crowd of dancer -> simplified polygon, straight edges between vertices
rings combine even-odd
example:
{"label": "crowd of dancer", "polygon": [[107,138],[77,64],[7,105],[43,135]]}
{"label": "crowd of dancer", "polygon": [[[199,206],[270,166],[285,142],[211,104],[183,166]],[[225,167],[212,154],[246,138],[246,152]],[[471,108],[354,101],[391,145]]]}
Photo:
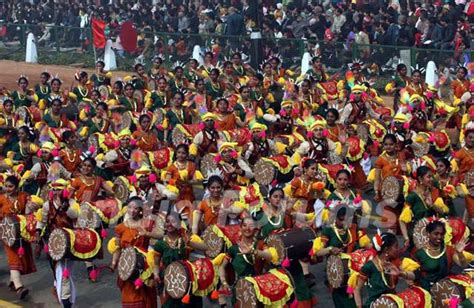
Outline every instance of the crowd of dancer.
{"label": "crowd of dancer", "polygon": [[[312,307],[318,302],[313,286],[326,281],[336,307],[373,307],[391,301],[401,307],[408,302],[413,307],[458,307],[472,307],[472,249],[469,225],[474,215],[474,85],[468,68],[459,65],[449,96],[440,97],[436,84],[425,84],[424,69],[413,69],[409,78],[406,64],[399,63],[396,76],[384,88],[394,101],[387,104],[362,74],[362,63],[352,62],[344,76],[329,76],[317,55],[312,58],[310,68],[304,72],[283,69],[278,55],[268,57],[257,72],[244,63],[238,50],[222,66],[216,65],[213,52],[207,52],[201,65],[195,58],[167,70],[157,55],[151,68],[136,63],[133,74],[118,81],[98,60],[95,73],[77,72],[75,85],[67,90],[60,77],[42,71],[39,84],[30,84],[27,76],[19,76],[17,89],[3,90],[0,118],[1,156],[0,234],[10,270],[10,288],[23,300],[29,291],[20,277],[36,272],[35,259],[44,254],[50,262],[56,297],[64,308],[81,301],[73,282],[71,265],[85,261],[91,282],[100,281],[98,264],[107,249],[113,258],[108,268],[117,272],[123,307],[157,307],[158,299],[164,307],[202,306],[204,297],[221,305]],[[327,264],[324,279],[310,274],[310,264]],[[408,280],[408,288],[397,293],[398,279]],[[399,247],[397,234],[404,239]]]}

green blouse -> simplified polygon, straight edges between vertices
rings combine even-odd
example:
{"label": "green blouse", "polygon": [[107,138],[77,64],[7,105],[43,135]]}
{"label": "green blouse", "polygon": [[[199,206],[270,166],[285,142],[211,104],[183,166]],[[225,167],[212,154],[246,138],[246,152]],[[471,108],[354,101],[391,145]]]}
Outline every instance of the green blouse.
{"label": "green blouse", "polygon": [[44,99],[48,97],[51,92],[51,87],[48,85],[44,86],[37,84],[35,87],[35,92],[38,97],[38,100]]}
{"label": "green blouse", "polygon": [[251,254],[243,254],[241,253],[238,245],[234,245],[229,248],[228,253],[231,259],[231,263],[237,277],[241,278],[243,277],[252,276],[256,275],[254,264],[254,256]]}
{"label": "green blouse", "polygon": [[347,244],[351,241],[349,234],[350,234],[350,230],[346,229],[346,230],[345,234],[337,236],[336,232],[332,226],[328,227],[325,227],[322,231],[321,236],[325,236],[328,240],[326,244],[326,247],[328,247],[345,248]]}
{"label": "green blouse", "polygon": [[373,302],[382,295],[388,293],[394,293],[394,290],[387,285],[385,281],[389,282],[390,277],[385,276],[384,274],[379,271],[373,261],[373,259],[363,266],[361,270],[361,274],[368,278],[366,283],[368,292],[368,297],[365,303],[364,302],[364,307],[369,308],[372,302]]}
{"label": "green blouse", "polygon": [[259,239],[265,239],[272,233],[276,230],[282,229],[286,228],[285,219],[285,215],[281,213],[278,217],[274,217],[270,218],[269,216],[265,215],[262,216],[262,220],[261,222],[263,226],[261,229],[259,236]]}
{"label": "green blouse", "polygon": [[156,92],[152,92],[150,98],[152,101],[152,105],[150,108],[151,111],[153,111],[159,108],[168,107],[168,103],[166,95],[160,95]]}
{"label": "green blouse", "polygon": [[434,258],[427,253],[424,249],[419,249],[415,254],[415,259],[419,262],[421,267],[416,273],[416,277],[419,282],[420,286],[429,291],[432,285],[438,281],[446,277],[449,273],[448,258],[448,254],[446,250],[440,257]]}
{"label": "green blouse", "polygon": [[78,103],[84,100],[84,98],[88,98],[89,92],[89,90],[88,89],[81,86],[79,87],[80,86],[73,88],[73,93],[76,95]]}
{"label": "green blouse", "polygon": [[[169,246],[169,244],[164,240],[163,239],[156,241],[156,242],[153,247],[153,249],[161,255],[161,261],[165,267],[169,265],[173,262],[185,259],[185,243],[182,239],[180,244],[178,248],[173,248]],[[163,271],[160,272],[163,273]]]}
{"label": "green blouse", "polygon": [[406,198],[405,202],[410,205],[413,213],[413,218],[414,222],[418,221],[426,217],[436,216],[436,212],[433,210],[428,208],[425,203],[419,195],[415,192],[410,192]]}
{"label": "green blouse", "polygon": [[47,127],[54,128],[60,128],[61,126],[61,116],[59,116],[57,121],[53,119],[53,118],[50,113],[48,113],[43,116],[43,121],[49,126]]}
{"label": "green blouse", "polygon": [[210,81],[206,82],[206,87],[207,95],[208,93],[211,97],[213,101],[214,100],[223,96],[224,90],[220,83],[218,81],[216,85]]}
{"label": "green blouse", "polygon": [[28,99],[26,94],[21,95],[18,91],[14,91],[11,96],[12,96],[15,108],[17,108],[23,106],[30,107],[32,103],[33,102]]}

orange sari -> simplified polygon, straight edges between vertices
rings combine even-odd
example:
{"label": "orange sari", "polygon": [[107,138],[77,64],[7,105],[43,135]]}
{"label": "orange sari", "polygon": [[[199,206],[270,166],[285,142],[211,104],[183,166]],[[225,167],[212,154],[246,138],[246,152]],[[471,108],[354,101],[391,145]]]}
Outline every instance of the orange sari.
{"label": "orange sari", "polygon": [[74,178],[71,184],[75,191],[75,196],[76,200],[80,203],[85,202],[91,202],[96,201],[97,197],[99,193],[103,183],[103,179],[99,176],[95,176],[92,180],[87,181],[82,175],[78,177]]}
{"label": "orange sari", "polygon": [[65,148],[60,151],[60,157],[62,161],[63,165],[67,171],[71,173],[75,172],[81,163],[82,162],[81,157],[81,150],[77,149],[74,149],[70,150],[69,148]]}
{"label": "orange sari", "polygon": [[132,136],[133,138],[137,140],[137,147],[143,151],[147,152],[148,151],[155,151],[159,149],[159,145],[157,136],[152,132],[150,131],[145,132],[140,129],[140,130],[135,131]]}
{"label": "orange sari", "polygon": [[217,128],[218,131],[226,131],[236,129],[236,119],[234,114],[232,113],[225,115],[218,114],[218,119],[216,120]]}
{"label": "orange sari", "polygon": [[453,95],[455,99],[460,99],[463,94],[469,90],[469,84],[470,86],[469,80],[465,79],[462,81],[458,79],[452,81],[451,86],[452,92],[453,90]]}
{"label": "orange sari", "polygon": [[171,178],[171,179],[176,181],[177,188],[179,189],[179,194],[176,201],[187,200],[193,202],[195,198],[192,185],[187,182],[183,182],[180,175],[179,171],[186,169],[187,171],[187,176],[185,181],[189,181],[193,180],[195,173],[196,169],[196,165],[192,162],[187,161],[185,168],[179,168],[178,164],[175,162],[170,166],[168,168],[167,173]]}
{"label": "orange sari", "polygon": [[[149,287],[144,285],[137,290],[133,282],[129,281],[124,281],[119,278],[117,283],[121,291],[122,299],[122,307],[129,308],[157,308],[157,296],[155,287]],[[149,239],[138,234],[138,230],[128,227],[123,222],[115,228],[116,237],[120,239],[120,246],[122,249],[127,247],[134,246],[146,251],[148,249]]]}
{"label": "orange sari", "polygon": [[203,218],[205,226],[214,225],[212,224],[217,224],[217,220],[219,212],[219,209],[214,209],[210,204],[208,199],[206,199],[201,201],[198,207],[199,211],[203,212]]}
{"label": "orange sari", "polygon": [[[33,256],[32,248],[30,243],[22,240],[21,243],[24,250],[24,256],[18,256],[18,247],[10,247],[6,245],[3,245],[8,262],[9,268],[11,270],[18,270],[23,275],[36,272],[36,269]],[[28,194],[24,192],[19,192],[17,197],[14,201],[8,198],[6,194],[0,195],[0,219],[2,219],[8,215],[24,215],[26,210],[26,206],[28,199]]]}

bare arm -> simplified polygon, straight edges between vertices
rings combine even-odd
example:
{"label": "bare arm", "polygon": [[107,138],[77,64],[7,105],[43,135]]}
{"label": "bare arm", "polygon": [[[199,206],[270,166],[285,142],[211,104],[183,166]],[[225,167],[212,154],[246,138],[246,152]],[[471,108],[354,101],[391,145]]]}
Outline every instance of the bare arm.
{"label": "bare arm", "polygon": [[359,276],[356,288],[354,291],[354,298],[356,305],[357,308],[361,308],[362,306],[362,297],[361,295],[363,286],[366,280],[360,277]]}

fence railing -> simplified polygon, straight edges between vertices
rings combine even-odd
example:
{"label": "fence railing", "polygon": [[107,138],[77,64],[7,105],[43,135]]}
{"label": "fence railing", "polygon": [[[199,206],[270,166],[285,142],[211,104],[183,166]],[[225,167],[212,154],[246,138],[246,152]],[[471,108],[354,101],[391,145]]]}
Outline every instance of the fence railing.
{"label": "fence railing", "polygon": [[[131,70],[136,61],[140,60],[146,64],[150,64],[153,55],[162,54],[165,58],[168,66],[177,61],[185,62],[191,58],[194,46],[198,45],[204,50],[213,50],[221,62],[230,56],[233,50],[239,50],[251,57],[254,63],[263,61],[264,54],[272,53],[281,55],[283,68],[300,67],[302,57],[305,51],[314,50],[314,46],[319,45],[323,62],[330,72],[340,71],[355,59],[359,59],[370,65],[375,64],[378,68],[378,76],[391,76],[396,65],[401,61],[406,64],[413,67],[417,64],[421,67],[426,66],[427,62],[432,60],[438,65],[452,66],[463,61],[464,53],[470,53],[471,59],[474,54],[472,50],[461,51],[395,46],[388,46],[372,44],[368,45],[335,41],[331,42],[323,41],[264,37],[257,43],[248,36],[228,36],[217,34],[194,34],[147,32],[139,31],[136,49],[132,52],[125,52],[119,48],[115,49],[118,70]],[[103,50],[97,50],[93,48],[92,32],[90,28],[86,28],[46,25],[0,24],[5,31],[1,31],[4,35],[0,37],[0,59],[7,59],[24,61],[26,38],[31,31],[35,36],[37,47],[39,63],[48,64],[71,65],[75,64],[85,67],[93,67],[95,60],[103,55]],[[112,31],[112,40],[116,39],[118,33]]]}

